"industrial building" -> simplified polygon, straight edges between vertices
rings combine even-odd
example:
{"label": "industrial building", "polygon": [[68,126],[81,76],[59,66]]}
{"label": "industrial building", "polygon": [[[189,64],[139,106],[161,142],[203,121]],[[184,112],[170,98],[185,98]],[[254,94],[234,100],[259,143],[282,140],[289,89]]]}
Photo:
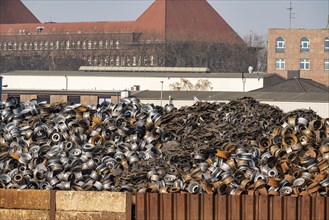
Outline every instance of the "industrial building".
{"label": "industrial building", "polygon": [[[224,72],[240,72],[256,62],[253,55],[256,51],[247,47],[242,39],[229,25],[209,4],[206,0],[192,1],[166,0],[157,0],[134,21],[112,22],[76,22],[58,23],[54,21],[42,23],[18,0],[1,0],[0,30],[1,72],[18,69],[61,70],[77,70],[81,65],[102,66],[204,66]],[[247,60],[234,59],[237,55]]]}

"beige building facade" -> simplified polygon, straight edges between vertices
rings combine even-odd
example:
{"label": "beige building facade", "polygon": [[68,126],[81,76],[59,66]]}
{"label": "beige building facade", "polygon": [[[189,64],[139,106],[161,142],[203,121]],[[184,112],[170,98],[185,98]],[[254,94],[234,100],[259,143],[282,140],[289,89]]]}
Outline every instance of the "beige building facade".
{"label": "beige building facade", "polygon": [[308,78],[329,86],[329,30],[321,29],[268,29],[268,72],[272,73],[276,73],[284,77],[288,77],[288,70],[300,70],[300,77],[304,78]]}

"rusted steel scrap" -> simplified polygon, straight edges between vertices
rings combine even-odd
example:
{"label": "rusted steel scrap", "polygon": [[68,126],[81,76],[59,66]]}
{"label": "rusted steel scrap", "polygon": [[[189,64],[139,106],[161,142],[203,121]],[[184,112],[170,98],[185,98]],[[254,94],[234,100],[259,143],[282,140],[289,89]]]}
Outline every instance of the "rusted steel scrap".
{"label": "rusted steel scrap", "polygon": [[15,189],[92,190],[99,191],[181,193],[199,193],[237,195],[273,195],[287,196],[292,195],[329,196],[329,119],[320,118],[313,110],[296,110],[285,114],[279,108],[262,103],[247,97],[235,100],[223,105],[212,103],[200,102],[192,106],[177,109],[171,104],[164,107],[141,103],[138,98],[122,98],[118,104],[105,102],[98,106],[64,103],[49,104],[35,101],[20,104],[14,97],[1,104],[0,147],[0,188]]}

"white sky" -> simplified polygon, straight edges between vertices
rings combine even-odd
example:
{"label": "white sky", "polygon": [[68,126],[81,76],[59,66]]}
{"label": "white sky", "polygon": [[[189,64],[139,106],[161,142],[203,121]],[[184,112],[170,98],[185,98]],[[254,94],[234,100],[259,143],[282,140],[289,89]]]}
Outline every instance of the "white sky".
{"label": "white sky", "polygon": [[[110,21],[132,21],[137,19],[147,7],[151,5],[154,0],[83,0],[21,0],[41,22],[51,21],[58,22]],[[289,11],[288,11],[290,0],[256,0],[252,1],[242,0],[213,0],[209,2],[212,6],[226,21],[241,37],[247,35],[252,31],[258,34],[266,35],[268,28],[289,28]],[[293,13],[295,18],[292,21],[292,28],[301,28],[314,29],[325,28],[327,23],[329,12],[329,0],[292,0]]]}

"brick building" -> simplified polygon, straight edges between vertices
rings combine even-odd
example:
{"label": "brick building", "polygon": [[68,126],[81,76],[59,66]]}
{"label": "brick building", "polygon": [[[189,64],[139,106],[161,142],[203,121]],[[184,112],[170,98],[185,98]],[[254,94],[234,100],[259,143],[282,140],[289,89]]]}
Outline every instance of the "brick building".
{"label": "brick building", "polygon": [[300,70],[300,77],[314,80],[326,85],[329,85],[329,30],[323,29],[269,29],[268,34],[268,72],[274,72],[286,77],[288,76],[288,70]]}
{"label": "brick building", "polygon": [[[248,49],[242,39],[209,4],[206,0],[185,1],[177,0],[155,0],[151,6],[134,21],[114,22],[83,22],[61,23],[52,22],[40,23],[34,15],[18,0],[1,0],[0,33],[1,71],[8,71],[14,65],[16,69],[75,70],[82,65],[107,66],[205,66],[217,71],[224,72],[246,70],[248,66],[257,62],[249,57],[256,51]],[[241,56],[238,60],[235,56]]]}

